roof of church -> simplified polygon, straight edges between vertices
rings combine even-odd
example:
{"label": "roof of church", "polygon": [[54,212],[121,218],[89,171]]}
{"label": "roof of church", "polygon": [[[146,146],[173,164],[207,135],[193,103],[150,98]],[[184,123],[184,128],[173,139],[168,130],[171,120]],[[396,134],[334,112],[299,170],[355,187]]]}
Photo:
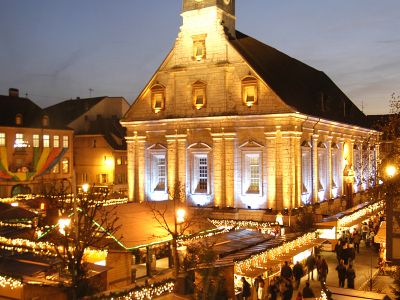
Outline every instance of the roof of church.
{"label": "roof of church", "polygon": [[309,115],[334,121],[366,127],[368,125],[365,114],[358,109],[352,102],[336,85],[326,74],[307,65],[279,51],[278,50],[240,32],[236,30],[236,38],[231,38],[230,42],[234,47],[253,68],[258,74],[282,100],[299,112]]}
{"label": "roof of church", "polygon": [[55,120],[59,124],[66,126],[89,110],[95,105],[102,100],[108,96],[103,96],[99,97],[80,99],[80,98],[68,100],[58,103],[49,107],[45,108],[46,113],[49,115],[50,119]]}

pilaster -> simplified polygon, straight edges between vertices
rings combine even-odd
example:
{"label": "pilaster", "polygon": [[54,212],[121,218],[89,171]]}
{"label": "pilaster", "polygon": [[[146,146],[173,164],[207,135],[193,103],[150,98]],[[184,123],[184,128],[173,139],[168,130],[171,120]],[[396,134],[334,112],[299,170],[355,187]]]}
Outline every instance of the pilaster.
{"label": "pilaster", "polygon": [[277,209],[276,198],[276,181],[277,177],[276,170],[277,145],[277,132],[265,132],[266,156],[266,166],[267,188],[267,208]]}
{"label": "pilaster", "polygon": [[327,138],[326,145],[327,149],[326,153],[327,157],[327,178],[325,194],[325,199],[331,199],[332,197],[332,179],[333,181],[332,174],[332,138],[331,136]]}
{"label": "pilaster", "polygon": [[136,181],[138,182],[137,193],[137,198],[140,203],[144,202],[145,200],[145,178],[146,180],[145,171],[145,167],[146,163],[145,156],[145,149],[146,137],[144,136],[137,136],[137,147],[136,151],[137,157],[136,156],[137,161],[137,165],[138,173],[136,177]]}
{"label": "pilaster", "polygon": [[[344,162],[344,139],[338,139],[338,143],[337,143],[339,151],[338,150],[339,156],[338,161],[339,165],[338,178],[339,176],[338,185],[338,196],[346,194],[345,193],[345,187],[343,175],[344,167],[345,167]],[[349,154],[351,151],[353,150],[349,150]]]}
{"label": "pilaster", "polygon": [[128,191],[128,198],[129,202],[133,202],[134,200],[135,186],[135,150],[135,140],[131,139],[131,137],[127,137],[127,171]]}
{"label": "pilaster", "polygon": [[[177,178],[177,151],[178,153],[177,146],[177,136],[175,135],[168,135],[166,136],[167,142],[167,153],[168,163],[167,180],[169,197],[170,199],[172,195],[174,195],[175,190],[175,186]],[[186,183],[181,183],[184,184]]]}
{"label": "pilaster", "polygon": [[312,195],[312,199],[313,203],[315,203],[319,202],[318,197],[318,177],[319,179],[318,172],[318,143],[319,135],[317,134],[313,134],[312,137],[312,150],[311,148],[312,154],[312,187],[313,192]]}
{"label": "pilaster", "polygon": [[221,207],[223,203],[224,194],[223,187],[225,180],[223,173],[224,168],[225,170],[224,160],[222,159],[223,155],[223,133],[212,133],[213,145],[213,152],[212,150],[213,158],[213,181],[214,201],[214,205]]}
{"label": "pilaster", "polygon": [[[181,187],[184,188],[186,185],[186,174],[187,151],[186,152],[187,146],[187,136],[182,134],[177,137],[177,168],[178,172],[177,177],[179,181]],[[186,202],[186,189],[182,189],[185,191],[184,194],[180,200],[183,202]]]}
{"label": "pilaster", "polygon": [[224,205],[227,207],[235,207],[235,189],[234,191],[235,183],[235,153],[237,138],[236,133],[224,133],[224,161],[225,173],[223,177],[225,189],[225,201]]}

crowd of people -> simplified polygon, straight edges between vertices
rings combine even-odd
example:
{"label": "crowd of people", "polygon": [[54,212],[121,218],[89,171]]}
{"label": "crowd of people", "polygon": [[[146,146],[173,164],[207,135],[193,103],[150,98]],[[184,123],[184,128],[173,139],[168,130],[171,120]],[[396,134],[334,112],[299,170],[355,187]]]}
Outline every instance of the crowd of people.
{"label": "crowd of people", "polygon": [[[270,280],[268,286],[263,278],[259,276],[253,281],[253,290],[250,284],[243,276],[243,300],[255,299],[260,300],[274,300],[278,299],[287,300],[291,300],[295,294],[295,299],[300,300],[306,298],[315,298],[316,296],[310,286],[310,281],[317,280],[324,284],[326,281],[329,270],[328,264],[323,256],[311,254],[305,261],[303,266],[302,262],[298,261],[291,267],[287,260],[281,268],[280,275]],[[336,256],[338,264],[336,268],[338,279],[338,286],[354,289],[355,285],[356,272],[353,267],[356,256],[360,251],[360,244],[362,243],[367,247],[375,247],[374,237],[379,229],[380,223],[382,220],[382,215],[375,215],[350,232],[349,230],[343,231],[335,247]],[[302,289],[300,287],[300,282],[304,275],[308,277]],[[252,291],[256,292],[256,296],[252,295]]]}

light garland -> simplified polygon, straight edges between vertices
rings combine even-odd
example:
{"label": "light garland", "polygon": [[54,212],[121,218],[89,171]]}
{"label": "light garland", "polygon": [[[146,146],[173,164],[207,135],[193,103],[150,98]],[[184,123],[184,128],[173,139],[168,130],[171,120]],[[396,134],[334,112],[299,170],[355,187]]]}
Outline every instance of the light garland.
{"label": "light garland", "polygon": [[309,233],[302,236],[292,241],[285,243],[284,244],[257,254],[252,255],[248,258],[244,260],[235,262],[235,273],[245,273],[246,270],[250,270],[253,268],[262,267],[260,266],[266,264],[268,260],[277,260],[279,257],[284,255],[297,248],[302,247],[306,245],[311,244],[315,241],[316,237],[315,231],[314,233]]}
{"label": "light garland", "polygon": [[13,278],[5,276],[1,276],[0,274],[0,287],[3,288],[10,288],[11,290],[22,287],[23,286],[22,282]]}
{"label": "light garland", "polygon": [[223,219],[209,219],[210,222],[217,227],[228,228],[228,229],[235,228],[256,229],[260,230],[264,233],[269,233],[273,231],[273,226],[276,226],[276,223],[264,222],[255,221],[247,220],[243,220]]}
{"label": "light garland", "polygon": [[384,201],[381,201],[371,204],[366,207],[355,212],[350,215],[346,216],[343,217],[338,220],[338,227],[345,227],[350,224],[373,214],[381,210],[383,210],[384,206]]}
{"label": "light garland", "polygon": [[20,223],[6,222],[0,221],[0,227],[8,227],[25,228],[32,228],[32,223],[30,221],[26,223]]}

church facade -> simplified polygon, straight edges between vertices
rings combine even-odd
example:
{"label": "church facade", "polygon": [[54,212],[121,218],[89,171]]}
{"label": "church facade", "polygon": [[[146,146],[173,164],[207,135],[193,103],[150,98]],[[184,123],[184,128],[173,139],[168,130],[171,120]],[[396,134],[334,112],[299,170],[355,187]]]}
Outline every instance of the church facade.
{"label": "church facade", "polygon": [[379,155],[378,139],[379,133],[364,126],[366,117],[325,74],[295,59],[236,30],[235,25],[235,0],[183,0],[182,18],[183,23],[173,48],[121,121],[127,129],[128,177],[128,198],[134,202],[169,200],[178,183],[183,188],[188,205],[260,209],[270,208],[280,210],[339,197],[349,192],[354,193],[364,190],[375,184],[376,165]]}

